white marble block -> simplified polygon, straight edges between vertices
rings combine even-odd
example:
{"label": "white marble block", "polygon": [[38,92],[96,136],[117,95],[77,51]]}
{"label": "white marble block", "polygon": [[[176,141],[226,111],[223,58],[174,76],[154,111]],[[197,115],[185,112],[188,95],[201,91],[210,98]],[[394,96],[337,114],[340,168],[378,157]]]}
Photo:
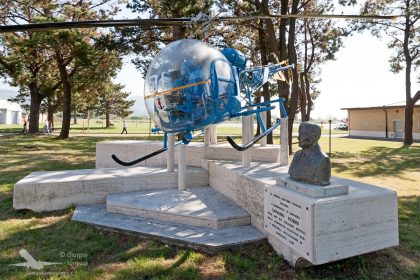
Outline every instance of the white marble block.
{"label": "white marble block", "polygon": [[330,179],[330,184],[325,186],[316,185],[297,181],[289,177],[279,177],[276,182],[280,186],[297,192],[307,196],[316,198],[333,196],[340,195],[344,195],[348,194],[348,185],[341,184],[334,179]]}
{"label": "white marble block", "polygon": [[[156,141],[104,141],[96,143],[96,168],[125,168],[114,161],[111,157],[114,154],[123,161],[132,161],[162,148],[162,142]],[[201,167],[202,159],[231,160],[241,160],[242,152],[236,150],[228,144],[220,144],[207,146],[201,142],[192,142],[186,146],[187,166]],[[269,145],[262,147],[257,145],[249,149],[253,161],[262,162],[276,162],[280,147],[277,145]],[[168,152],[164,152],[137,164],[133,166],[147,166],[166,165]],[[179,146],[175,147],[175,166],[178,160]]]}
{"label": "white marble block", "polygon": [[[107,194],[136,191],[173,188],[177,188],[177,172],[167,172],[165,166],[160,167],[138,167],[119,169],[110,168],[77,170],[44,172],[34,172],[24,178],[15,184],[13,198],[13,207],[16,209],[29,209],[37,212],[64,209],[71,205],[92,204],[105,202]],[[208,172],[203,169],[190,166],[187,170],[187,186],[208,186]]]}
{"label": "white marble block", "polygon": [[290,261],[297,263],[302,257],[314,265],[322,264],[398,245],[398,227],[397,194],[393,191],[349,180],[337,179],[343,184],[347,183],[350,187],[349,194],[322,198],[312,198],[277,185],[273,186],[266,186],[264,202],[264,219],[265,227],[270,236],[269,241],[280,254],[289,254]]}
{"label": "white marble block", "polygon": [[[317,198],[309,197],[292,190],[284,188],[275,184],[279,177],[288,178],[288,166],[270,163],[253,163],[250,168],[241,167],[241,162],[231,162],[209,161],[209,185],[236,203],[251,214],[251,223],[259,230],[268,234],[268,240],[275,250],[287,260],[292,266],[299,266],[303,264],[318,265],[398,245],[398,226],[397,195],[394,191],[346,179],[335,177],[331,178],[338,184],[348,186],[348,194],[336,196]],[[283,214],[288,224],[286,229],[279,224],[281,220],[271,221],[268,217],[268,211],[273,212],[272,198],[268,199],[266,189],[277,195],[284,205],[274,202],[284,210],[277,208],[273,209]],[[276,234],[276,227],[270,227],[270,222],[275,224],[281,230],[280,235]],[[293,228],[298,220],[302,228]],[[276,212],[277,218],[282,216]],[[296,234],[303,237],[296,237]]]}

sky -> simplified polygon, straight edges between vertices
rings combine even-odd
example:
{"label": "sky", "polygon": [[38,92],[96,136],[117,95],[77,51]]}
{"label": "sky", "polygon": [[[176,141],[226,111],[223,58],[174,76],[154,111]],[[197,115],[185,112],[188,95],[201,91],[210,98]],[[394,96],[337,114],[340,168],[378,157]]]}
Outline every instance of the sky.
{"label": "sky", "polygon": [[[334,117],[343,118],[347,117],[347,111],[340,109],[350,107],[380,106],[405,101],[405,82],[403,73],[397,74],[391,73],[388,60],[392,51],[387,46],[385,40],[380,40],[366,32],[361,34],[357,33],[350,37],[344,39],[344,46],[336,55],[336,60],[326,62],[322,67],[320,88],[321,94],[315,101],[315,107],[312,113],[312,118],[327,118]],[[131,92],[130,97],[136,101],[134,109],[136,115],[146,112],[142,99],[144,82],[140,74],[128,58],[124,58],[125,62],[115,81],[125,85],[125,91]],[[15,95],[18,90],[0,82],[0,99],[6,99]],[[412,83],[412,92],[416,92],[419,88],[419,84],[413,78]],[[130,13],[126,10],[120,14],[120,18],[131,18]]]}
{"label": "sky", "polygon": [[[345,118],[348,111],[340,109],[350,107],[381,106],[405,100],[405,82],[403,73],[397,74],[390,72],[390,68],[388,60],[392,51],[386,45],[386,41],[380,40],[366,32],[362,34],[356,34],[350,37],[344,39],[344,47],[336,55],[336,60],[327,62],[322,66],[321,81],[319,87],[321,94],[315,101],[315,107],[312,114],[313,118],[327,118],[332,117]],[[123,68],[116,80],[126,86],[126,90],[139,97],[143,95],[143,88],[144,82],[136,68],[127,58]],[[413,93],[419,89],[419,85],[413,81],[412,86]]]}
{"label": "sky", "polygon": [[[340,108],[354,107],[381,106],[405,100],[405,81],[403,73],[395,74],[391,72],[388,60],[392,52],[386,45],[386,41],[380,40],[367,33],[362,33],[345,39],[345,46],[336,54],[336,60],[327,62],[322,66],[321,81],[319,88],[322,94],[315,101],[314,117],[327,117],[331,115],[339,117],[348,113]],[[418,89],[420,86],[412,81],[412,90]]]}

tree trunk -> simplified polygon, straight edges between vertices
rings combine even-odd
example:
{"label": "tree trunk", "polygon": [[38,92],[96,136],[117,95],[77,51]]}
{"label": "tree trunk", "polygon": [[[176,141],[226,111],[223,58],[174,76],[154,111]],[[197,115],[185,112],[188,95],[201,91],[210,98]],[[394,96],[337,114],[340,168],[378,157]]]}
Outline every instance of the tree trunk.
{"label": "tree trunk", "polygon": [[304,76],[305,84],[306,88],[305,90],[307,105],[307,114],[306,112],[307,121],[310,121],[310,117],[313,106],[313,103],[312,98],[310,92],[310,83],[308,77],[308,73],[305,73]]}
{"label": "tree trunk", "polygon": [[412,133],[413,123],[413,108],[414,104],[411,95],[411,76],[412,58],[410,54],[409,47],[410,25],[409,15],[406,15],[405,27],[404,34],[404,41],[403,46],[406,65],[405,72],[405,87],[406,99],[405,114],[404,137],[404,145],[409,145],[413,144],[413,137]]}
{"label": "tree trunk", "polygon": [[106,128],[110,128],[110,114],[108,108],[105,113],[106,121]]}
{"label": "tree trunk", "polygon": [[89,133],[90,123],[90,111],[88,108],[87,113],[87,129]]}
{"label": "tree trunk", "polygon": [[60,49],[56,49],[56,60],[60,75],[60,79],[62,83],[63,89],[63,115],[62,126],[61,131],[59,137],[61,139],[66,139],[69,137],[69,133],[71,121],[71,86],[68,74],[64,60]]}
{"label": "tree trunk", "polygon": [[[308,76],[308,73],[312,65],[314,56],[314,47],[315,49],[313,38],[308,27],[306,18],[304,21],[304,61],[303,70],[300,74],[301,90],[301,122],[310,121],[310,115],[312,108],[312,101],[310,91],[310,84]],[[308,49],[308,34],[310,38],[311,48],[311,53],[309,58]]]}
{"label": "tree trunk", "polygon": [[412,132],[413,122],[413,110],[414,104],[411,100],[409,101],[407,100],[405,108],[405,119],[404,138],[404,145],[409,145],[413,144],[413,136]]}
{"label": "tree trunk", "polygon": [[300,105],[301,121],[303,122],[308,121],[307,109],[306,88],[304,78],[304,74],[302,71],[300,74],[300,90],[299,95],[300,101]]}
{"label": "tree trunk", "polygon": [[[266,46],[266,50],[267,63],[270,62],[276,64],[280,62],[282,53],[278,46],[286,45],[284,41],[277,44],[276,36],[275,32],[274,25],[271,19],[268,19],[263,21],[265,22],[267,36],[262,37],[264,38],[263,42]],[[284,103],[285,107],[287,107],[288,97],[288,88],[287,84],[283,81],[277,81],[277,85],[279,98],[284,98],[285,102]],[[270,15],[268,0],[263,0],[259,8],[261,12],[265,15]],[[263,89],[264,91],[264,101],[270,101],[270,95],[267,87]],[[271,127],[271,111],[267,113],[267,127]],[[273,144],[273,137],[271,132],[267,137],[267,144]],[[281,108],[278,109],[281,115]],[[282,40],[282,37],[279,37],[280,41]],[[286,6],[286,14],[287,12],[287,4]],[[285,33],[285,25],[283,30]],[[285,73],[286,78],[288,73]]]}
{"label": "tree trunk", "polygon": [[[293,78],[291,95],[289,103],[288,119],[289,149],[289,154],[292,154],[292,138],[293,126],[295,115],[297,110],[298,96],[299,92],[298,75],[297,68],[294,68],[292,71]],[[295,37],[296,19],[292,18],[290,20],[289,28],[288,47],[288,51],[289,63],[297,65],[297,57],[295,45]],[[292,3],[291,14],[297,14],[297,9],[299,0],[293,0]]]}
{"label": "tree trunk", "polygon": [[39,89],[36,83],[31,83],[29,86],[30,94],[31,98],[30,102],[29,123],[29,128],[28,132],[31,133],[38,133],[39,131],[39,123],[40,105],[42,101],[42,98],[39,92]]}
{"label": "tree trunk", "polygon": [[[287,19],[283,17],[280,21],[279,32],[279,57],[280,61],[283,61],[287,59],[286,33]],[[285,99],[285,107],[288,107],[289,89],[289,88],[288,84],[284,81],[280,81],[279,92],[279,97]],[[288,0],[281,0],[281,15],[287,15],[288,7]],[[288,73],[285,73],[285,76],[288,81]]]}
{"label": "tree trunk", "polygon": [[[266,83],[263,87],[263,92],[264,102],[270,101],[269,87]],[[271,110],[270,110],[266,112],[266,128],[272,127],[271,126]],[[273,137],[272,133],[270,133],[266,136],[267,138],[267,144],[273,144]]]}
{"label": "tree trunk", "polygon": [[[260,51],[261,57],[261,63],[262,65],[266,65],[268,64],[266,43],[266,38],[264,32],[264,27],[262,21],[260,21],[259,26],[258,34],[259,38]],[[268,83],[263,86],[263,94],[264,102],[269,101],[270,101],[270,96]],[[266,128],[272,127],[271,126],[271,111],[267,111],[266,116],[266,123],[264,124]],[[272,133],[271,133],[266,136],[267,138],[267,144],[273,144],[273,137]]]}
{"label": "tree trunk", "polygon": [[51,123],[51,127],[55,126],[54,125],[54,119],[55,105],[52,100],[53,98],[50,94],[47,99],[47,118],[50,123]]}
{"label": "tree trunk", "polygon": [[77,118],[77,110],[75,109],[73,113],[73,124],[77,124],[78,119]]}

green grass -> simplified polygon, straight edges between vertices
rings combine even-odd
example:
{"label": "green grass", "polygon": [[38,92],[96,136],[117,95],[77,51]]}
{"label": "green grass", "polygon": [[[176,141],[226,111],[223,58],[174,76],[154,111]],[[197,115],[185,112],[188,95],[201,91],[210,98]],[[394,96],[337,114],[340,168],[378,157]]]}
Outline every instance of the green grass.
{"label": "green grass", "polygon": [[[333,174],[385,186],[397,190],[399,194],[399,216],[400,246],[316,267],[301,269],[294,269],[272,250],[268,242],[211,255],[125,234],[110,232],[70,220],[74,209],[70,208],[65,210],[39,214],[28,211],[15,211],[12,206],[12,197],[13,185],[25,176],[34,171],[78,169],[83,168],[94,168],[96,142],[113,138],[99,137],[75,137],[65,140],[60,140],[47,136],[10,135],[0,137],[0,264],[0,279],[176,279],[420,279],[420,192],[419,188],[420,160],[420,144],[407,148],[396,142],[333,138],[332,147]],[[44,268],[43,272],[52,274],[36,275],[37,271],[8,265],[24,261],[17,253],[23,247],[38,260],[64,263]],[[328,139],[322,139],[321,144],[324,150],[328,150]],[[141,139],[137,138],[124,137],[124,139]]]}
{"label": "green grass", "polygon": [[[89,130],[88,128],[87,119],[79,119],[77,124],[71,124],[70,131],[71,133],[78,134],[84,133],[85,134],[120,134],[122,130],[122,120],[112,120],[111,122],[113,125],[109,128],[105,128],[105,120],[93,119],[89,121]],[[151,123],[147,120],[127,120],[129,134],[142,134],[149,135],[150,129],[154,127],[154,122]],[[241,122],[235,121],[227,121],[217,126],[218,135],[242,135]],[[0,124],[0,133],[21,133],[23,126],[21,125],[10,125]],[[331,134],[347,134],[347,131],[332,129]],[[55,132],[59,134],[61,127],[61,123],[55,123]],[[321,134],[328,134],[329,132],[328,128],[325,124]],[[274,133],[279,135],[279,129],[275,129]],[[40,124],[40,130],[42,133],[43,124]],[[294,131],[298,132],[298,127],[294,127]],[[256,129],[256,121],[255,123],[255,131]]]}

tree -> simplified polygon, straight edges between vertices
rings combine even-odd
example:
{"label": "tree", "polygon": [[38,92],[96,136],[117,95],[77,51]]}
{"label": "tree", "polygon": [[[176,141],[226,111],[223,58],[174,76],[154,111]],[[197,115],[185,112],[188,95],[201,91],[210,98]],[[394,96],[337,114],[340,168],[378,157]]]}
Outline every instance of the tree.
{"label": "tree", "polygon": [[[112,43],[120,46],[120,48],[138,55],[132,61],[136,67],[145,76],[148,66],[155,55],[167,44],[175,40],[185,38],[194,34],[195,30],[184,26],[175,26],[171,27],[135,28],[119,28],[118,38],[109,39]],[[182,0],[178,1],[166,0],[161,1],[155,0],[133,0],[126,6],[136,13],[148,13],[150,18],[189,17],[196,15],[200,12],[209,13],[213,0]]]}
{"label": "tree", "polygon": [[[309,121],[312,108],[313,108],[313,100],[321,93],[315,86],[321,81],[320,77],[321,71],[320,66],[326,61],[335,59],[335,54],[343,45],[342,38],[351,34],[346,28],[335,25],[333,19],[304,19],[299,22],[299,29],[297,49],[298,51],[298,59],[300,67],[299,76],[299,107],[302,121]],[[319,2],[317,3],[310,1],[302,7],[301,13],[316,14],[327,14],[334,11],[334,5],[327,2]]]}
{"label": "tree", "polygon": [[130,93],[123,91],[124,86],[120,84],[115,84],[108,80],[99,90],[99,113],[105,115],[106,123],[106,128],[109,128],[111,126],[110,119],[111,115],[115,115],[118,117],[123,118],[127,117],[134,112],[129,109],[134,105],[135,100],[127,100]]}
{"label": "tree", "polygon": [[[412,95],[411,75],[413,70],[418,70],[420,63],[420,1],[416,0],[386,0],[378,1],[368,0],[362,9],[362,13],[370,14],[375,13],[387,15],[394,14],[402,14],[405,16],[391,21],[381,22],[372,22],[362,23],[358,25],[359,30],[370,29],[371,33],[379,38],[385,35],[389,38],[388,47],[394,51],[389,60],[392,72],[397,73],[405,71],[405,97],[406,101],[405,110],[404,145],[411,145],[413,142],[413,108],[416,102],[420,101],[420,90],[416,94]],[[418,78],[420,81],[420,74]]]}
{"label": "tree", "polygon": [[[48,45],[53,53],[63,91],[63,116],[62,127],[59,138],[63,139],[68,138],[70,129],[71,117],[73,77],[77,72],[87,73],[99,67],[96,63],[111,54],[104,50],[95,48],[95,38],[101,37],[101,33],[94,29],[75,29],[71,30],[64,30],[48,32],[47,37]],[[43,13],[48,21],[56,19],[63,21],[74,20],[80,21],[85,20],[105,19],[114,14],[117,10],[113,8],[97,10],[101,6],[112,1],[108,0],[104,0],[96,3],[80,1],[75,4],[70,1],[66,1],[54,7],[54,9],[43,10]],[[114,56],[116,53],[110,53]]]}
{"label": "tree", "polygon": [[[36,133],[39,129],[39,116],[41,103],[43,99],[60,86],[60,82],[54,79],[54,73],[55,69],[52,66],[53,56],[45,48],[43,37],[40,33],[30,32],[17,32],[13,33],[6,33],[0,34],[0,75],[7,80],[9,84],[20,88],[20,93],[17,99],[23,101],[27,95],[30,99],[29,110],[30,115],[29,122],[29,133]],[[3,12],[0,15],[0,22],[5,25],[10,24],[15,24],[23,22],[29,23],[37,21],[37,14],[34,10],[30,8],[30,3],[21,3],[18,1],[7,0],[0,3],[0,10]]]}
{"label": "tree", "polygon": [[[59,137],[63,139],[68,137],[70,127],[73,80],[75,74],[92,72],[101,73],[112,73],[116,68],[120,67],[122,63],[111,63],[107,65],[101,61],[110,56],[115,60],[121,60],[116,51],[110,51],[105,49],[97,48],[95,41],[103,35],[94,29],[74,29],[72,30],[64,30],[40,32],[19,32],[3,35],[0,38],[4,44],[0,54],[0,73],[4,76],[9,78],[11,84],[28,89],[31,100],[30,115],[30,132],[37,132],[39,108],[42,101],[58,89],[62,91],[63,126]],[[18,23],[23,22],[27,23],[61,21],[105,19],[116,12],[116,8],[106,8],[102,6],[112,4],[113,0],[103,0],[93,3],[89,1],[41,1],[8,1],[0,4],[4,11],[1,19],[3,24]],[[98,65],[106,66],[102,67],[98,69]],[[100,80],[104,76],[97,76]]]}

